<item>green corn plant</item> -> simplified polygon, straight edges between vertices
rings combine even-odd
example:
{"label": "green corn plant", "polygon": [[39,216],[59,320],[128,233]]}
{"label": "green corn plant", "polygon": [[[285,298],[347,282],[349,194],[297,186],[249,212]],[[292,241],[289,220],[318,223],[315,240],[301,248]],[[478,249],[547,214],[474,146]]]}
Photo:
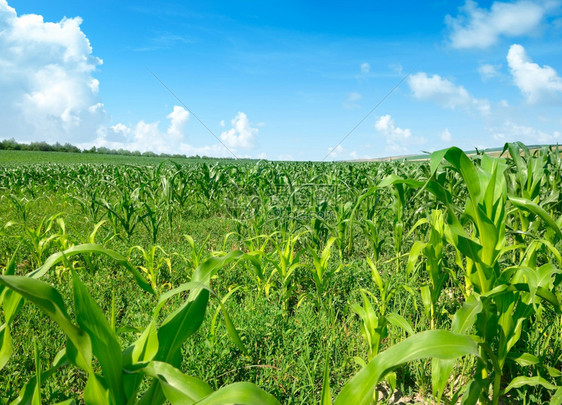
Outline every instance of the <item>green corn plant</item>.
{"label": "green corn plant", "polygon": [[[431,214],[430,220],[423,219],[416,224],[419,225],[428,222],[430,227],[429,238],[427,242],[418,241],[414,242],[410,252],[406,272],[409,276],[412,272],[416,262],[421,254],[425,259],[425,267],[429,278],[429,282],[420,287],[422,301],[427,317],[430,321],[430,328],[434,329],[436,325],[437,310],[436,307],[444,286],[450,274],[455,278],[454,272],[445,266],[444,260],[445,226],[445,217],[441,211],[435,210]],[[417,226],[415,226],[409,233],[413,232]]]}
{"label": "green corn plant", "polygon": [[271,261],[269,253],[269,245],[278,232],[275,232],[270,235],[261,235],[245,239],[245,243],[248,251],[247,255],[248,260],[243,263],[253,281],[256,289],[261,295],[262,291],[269,300],[270,290],[274,284],[273,279],[273,273],[269,270],[271,267]]}
{"label": "green corn plant", "polygon": [[277,288],[280,292],[283,310],[286,311],[289,309],[289,303],[297,284],[292,282],[295,270],[305,265],[299,260],[304,250],[297,251],[297,244],[301,237],[307,232],[302,232],[292,236],[287,236],[286,240],[274,241],[275,247],[275,251],[270,260],[274,268],[269,278],[277,277],[279,279]]}
{"label": "green corn plant", "polygon": [[341,262],[334,268],[329,267],[329,262],[332,255],[332,247],[336,242],[338,238],[331,237],[320,254],[311,245],[307,246],[308,253],[312,259],[311,277],[316,288],[316,294],[315,292],[314,300],[318,309],[324,308],[325,304],[325,296],[329,282],[332,276],[339,271],[343,267]]}
{"label": "green corn plant", "polygon": [[216,309],[212,318],[211,319],[211,323],[209,328],[209,332],[207,337],[207,341],[210,346],[214,346],[217,342],[218,334],[217,329],[218,317],[227,300],[237,291],[242,287],[237,285],[237,287],[231,288],[227,294],[223,296],[220,300],[222,305],[219,305]]}
{"label": "green corn plant", "polygon": [[347,242],[349,239],[348,235],[352,235],[352,231],[353,223],[352,219],[354,211],[354,203],[350,201],[345,202],[341,201],[334,207],[335,221],[335,226],[332,232],[334,240],[338,248],[340,256],[343,257],[347,255]]}
{"label": "green corn plant", "polygon": [[448,238],[466,264],[458,259],[458,264],[465,269],[466,292],[475,297],[481,304],[476,307],[482,308],[475,319],[475,329],[479,339],[479,351],[480,357],[473,379],[468,385],[467,398],[477,398],[484,403],[488,402],[488,387],[492,393],[491,403],[497,404],[500,397],[505,391],[501,386],[505,363],[511,361],[508,355],[520,339],[523,326],[534,314],[538,305],[548,303],[560,312],[560,306],[553,292],[555,275],[559,272],[551,263],[540,267],[528,267],[523,264],[501,268],[500,259],[505,253],[520,246],[506,247],[507,200],[517,207],[530,211],[539,216],[560,235],[557,225],[539,206],[528,200],[508,195],[504,173],[507,167],[504,159],[496,159],[483,155],[477,168],[466,155],[456,147],[431,154],[432,173],[435,173],[443,158],[449,162],[454,170],[459,172],[467,187],[468,195],[463,213],[464,226],[457,216],[459,210],[452,206],[450,195],[437,183],[428,184],[428,190],[435,194],[448,209]]}
{"label": "green corn plant", "polygon": [[405,186],[412,188],[419,188],[423,183],[414,179],[405,179],[395,174],[393,174],[386,177],[379,183],[378,188],[383,188],[392,186],[392,196],[391,209],[393,216],[393,229],[392,233],[394,244],[394,250],[396,265],[396,270],[400,272],[400,261],[403,242],[405,221],[404,216],[406,201],[406,194],[407,190]]}
{"label": "green corn plant", "polygon": [[[202,264],[195,273],[192,282],[183,284],[161,296],[153,312],[153,320],[133,344],[122,351],[118,338],[100,308],[90,295],[77,273],[73,272],[74,320],[70,317],[60,294],[55,288],[33,277],[6,275],[0,276],[0,284],[36,305],[60,327],[67,337],[66,347],[57,363],[52,369],[42,374],[40,364],[37,360],[37,371],[34,381],[30,381],[22,388],[17,403],[37,403],[40,399],[40,386],[53,370],[66,362],[85,371],[88,376],[82,399],[87,404],[128,404],[141,395],[140,403],[162,404],[166,400],[173,404],[196,403],[200,404],[223,403],[258,404],[279,404],[273,397],[251,383],[235,383],[215,391],[205,382],[197,378],[183,374],[177,367],[181,344],[201,326],[210,294],[215,295],[206,284],[221,267],[243,256],[242,252],[234,251],[223,257],[212,257]],[[157,327],[160,309],[172,298],[184,292],[189,292],[187,300]],[[245,351],[239,336],[231,322],[221,300],[219,299],[229,334],[240,350]],[[141,384],[146,378],[151,385],[144,393],[139,391]],[[94,369],[92,362],[94,358],[99,362],[100,370]],[[48,272],[48,266],[41,271]]]}
{"label": "green corn plant", "polygon": [[454,360],[467,355],[478,356],[478,347],[474,340],[468,336],[457,334],[443,330],[430,330],[415,334],[383,351],[377,355],[348,382],[344,385],[335,400],[335,405],[341,405],[354,403],[364,405],[378,402],[378,394],[376,387],[380,381],[400,365],[417,360],[432,358],[446,360]]}
{"label": "green corn plant", "polygon": [[[356,204],[356,210],[361,213],[361,217],[357,218],[360,226],[371,248],[375,264],[379,260],[381,253],[383,244],[385,240],[384,234],[381,230],[385,213],[383,208],[379,207],[380,199],[380,193],[378,192],[376,187],[372,187],[365,191],[361,196]],[[354,242],[350,236],[349,244],[351,245]]]}
{"label": "green corn plant", "polygon": [[206,239],[198,247],[194,240],[190,235],[184,234],[183,237],[187,242],[190,247],[190,253],[186,260],[190,268],[195,269],[199,266],[205,254],[205,248],[210,238],[209,234]]}
{"label": "green corn plant", "polygon": [[29,216],[32,203],[38,199],[29,199],[25,196],[18,196],[10,192],[7,197],[15,208],[19,215],[24,226],[26,226],[28,221]]}
{"label": "green corn plant", "polygon": [[[13,349],[13,344],[10,332],[10,325],[11,325],[15,315],[21,306],[22,304],[20,300],[12,296],[15,294],[10,290],[6,289],[4,285],[0,285],[0,306],[2,306],[4,314],[4,323],[0,327],[0,370],[3,369],[11,357]],[[10,276],[15,274],[16,264],[16,250],[6,265],[2,272],[2,276]]]}
{"label": "green corn plant", "polygon": [[[61,222],[57,221],[62,214],[61,212],[48,218],[44,217],[40,220],[39,224],[34,228],[30,226],[25,226],[24,231],[27,241],[31,244],[33,259],[34,257],[34,265],[39,266],[43,263],[45,256],[61,236],[61,234],[51,232],[55,224],[61,226]],[[63,221],[61,231],[65,234],[64,222]]]}
{"label": "green corn plant", "polygon": [[330,227],[328,223],[328,200],[324,200],[317,204],[313,204],[314,212],[310,211],[310,223],[306,227],[309,233],[309,239],[311,240],[311,244],[319,249],[324,246],[328,238],[330,231]]}
{"label": "green corn plant", "polygon": [[[363,302],[363,305],[353,304],[350,309],[362,319],[361,332],[368,348],[367,359],[369,362],[379,353],[381,341],[387,337],[389,324],[394,325],[405,331],[410,335],[414,334],[413,328],[404,317],[396,313],[389,312],[389,306],[399,288],[405,288],[407,292],[414,293],[406,286],[397,285],[388,277],[383,278],[373,261],[367,257],[367,262],[371,270],[373,280],[378,290],[378,296],[364,289],[360,290]],[[365,368],[366,364],[361,358],[357,357],[354,360]]]}
{"label": "green corn plant", "polygon": [[169,280],[163,283],[159,280],[162,275],[162,269],[166,267],[170,276],[172,272],[172,266],[170,256],[163,250],[162,246],[154,245],[147,249],[137,245],[130,248],[128,254],[128,259],[131,263],[134,252],[137,251],[141,254],[143,264],[136,267],[143,272],[145,275],[152,288],[152,290],[156,292],[157,296],[159,295],[161,290],[166,286],[171,287]]}
{"label": "green corn plant", "polygon": [[106,210],[106,215],[114,230],[114,234],[123,237],[123,231],[129,239],[133,234],[135,229],[142,221],[139,206],[140,202],[139,200],[140,186],[131,191],[126,187],[121,188],[119,185],[110,183],[112,188],[118,197],[118,201],[111,202],[104,198],[96,202]]}

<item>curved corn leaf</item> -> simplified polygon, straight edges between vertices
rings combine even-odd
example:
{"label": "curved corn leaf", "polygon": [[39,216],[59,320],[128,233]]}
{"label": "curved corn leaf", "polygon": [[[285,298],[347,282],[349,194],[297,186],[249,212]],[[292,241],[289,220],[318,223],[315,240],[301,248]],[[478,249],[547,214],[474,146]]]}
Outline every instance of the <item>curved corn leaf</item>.
{"label": "curved corn leaf", "polygon": [[385,374],[401,364],[420,359],[429,358],[454,359],[466,355],[473,355],[478,356],[478,349],[474,340],[465,335],[461,335],[442,330],[431,330],[416,334],[380,353],[376,356],[344,386],[336,399],[335,405],[351,404],[366,405],[371,403],[376,386]]}
{"label": "curved corn leaf", "polygon": [[105,382],[109,388],[113,403],[121,403],[125,402],[125,397],[121,375],[123,366],[121,349],[118,340],[98,305],[91,297],[86,288],[76,273],[72,271],[76,321],[81,328],[87,332],[90,337],[93,352],[100,364],[104,377]]}
{"label": "curved corn leaf", "polygon": [[211,405],[228,404],[251,405],[279,405],[280,403],[271,395],[254,384],[247,382],[238,382],[221,388],[200,401],[195,403],[197,405]]}
{"label": "curved corn leaf", "polygon": [[40,278],[53,266],[65,260],[70,257],[80,254],[95,253],[104,255],[112,259],[126,268],[133,276],[138,285],[144,290],[154,295],[155,293],[150,284],[135,267],[128,261],[126,257],[114,251],[97,244],[80,244],[72,247],[64,251],[55,253],[48,257],[42,266],[26,275],[32,278]]}
{"label": "curved corn leaf", "polygon": [[514,378],[506,388],[504,389],[503,394],[505,394],[512,389],[517,388],[524,386],[535,386],[540,385],[544,387],[549,390],[553,390],[559,388],[555,385],[549,382],[540,376],[526,377],[528,376],[520,376]]}
{"label": "curved corn leaf", "polygon": [[36,305],[60,326],[69,339],[67,351],[70,360],[75,364],[86,371],[91,370],[91,366],[92,348],[90,339],[87,333],[74,325],[70,320],[61,296],[53,287],[46,283],[32,278],[20,276],[0,276],[0,282],[18,293]]}
{"label": "curved corn leaf", "polygon": [[193,404],[213,393],[212,388],[206,383],[200,379],[183,374],[181,371],[167,363],[155,361],[142,364],[141,368],[137,367],[133,370],[129,370],[129,372],[140,373],[157,379],[160,383],[164,394],[166,398],[172,405],[179,404]]}
{"label": "curved corn leaf", "polygon": [[546,224],[554,230],[559,237],[562,237],[562,233],[558,225],[554,219],[541,207],[535,203],[530,200],[524,198],[513,196],[508,196],[509,201],[519,208],[525,210],[534,214],[541,218]]}

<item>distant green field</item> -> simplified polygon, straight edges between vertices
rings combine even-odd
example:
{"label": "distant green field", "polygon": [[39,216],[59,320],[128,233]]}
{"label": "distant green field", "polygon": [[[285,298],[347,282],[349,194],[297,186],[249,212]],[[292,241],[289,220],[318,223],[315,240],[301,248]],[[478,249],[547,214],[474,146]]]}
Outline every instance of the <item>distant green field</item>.
{"label": "distant green field", "polygon": [[193,158],[164,158],[158,157],[134,156],[82,153],[52,152],[33,151],[0,150],[0,165],[11,166],[25,164],[46,164],[51,163],[72,164],[95,163],[113,164],[156,165],[164,161],[173,161],[180,164],[188,164],[198,162],[214,162],[219,161],[224,162],[235,161],[231,159]]}

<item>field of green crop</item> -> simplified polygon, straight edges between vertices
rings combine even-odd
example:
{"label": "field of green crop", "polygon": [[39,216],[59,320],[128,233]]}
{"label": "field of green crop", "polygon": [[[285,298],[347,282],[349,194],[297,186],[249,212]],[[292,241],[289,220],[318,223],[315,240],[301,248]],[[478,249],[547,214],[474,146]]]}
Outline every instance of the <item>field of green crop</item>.
{"label": "field of green crop", "polygon": [[342,404],[401,403],[562,404],[562,197],[559,192],[562,168],[559,151],[549,147],[530,152],[521,144],[507,144],[506,159],[479,155],[470,158],[456,147],[433,153],[427,162],[333,163],[220,162],[131,158],[113,161],[57,160],[53,154],[2,152],[0,167],[0,403],[175,404]]}

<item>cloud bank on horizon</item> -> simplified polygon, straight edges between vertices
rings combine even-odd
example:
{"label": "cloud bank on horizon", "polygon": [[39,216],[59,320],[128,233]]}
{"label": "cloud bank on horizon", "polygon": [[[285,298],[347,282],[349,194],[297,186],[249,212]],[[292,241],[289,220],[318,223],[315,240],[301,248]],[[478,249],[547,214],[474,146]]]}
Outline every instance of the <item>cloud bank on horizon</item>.
{"label": "cloud bank on horizon", "polygon": [[[0,0],[0,121],[3,127],[0,138],[14,138],[19,141],[69,142],[82,147],[102,146],[160,153],[179,153],[189,155],[230,156],[224,145],[241,157],[319,160],[328,149],[333,159],[343,159],[414,153],[422,149],[436,149],[457,143],[461,146],[480,146],[486,142],[522,141],[526,143],[555,143],[560,141],[562,122],[559,112],[562,105],[561,51],[556,45],[562,34],[561,1],[543,0],[494,1],[488,9],[470,0],[456,10],[441,17],[446,37],[426,44],[427,49],[438,46],[443,55],[467,61],[462,68],[446,69],[450,63],[423,64],[409,75],[406,86],[392,95],[395,100],[382,105],[367,121],[372,123],[351,136],[349,143],[333,148],[346,128],[323,123],[323,131],[333,129],[333,136],[283,133],[283,124],[298,126],[307,111],[283,110],[273,98],[251,103],[246,97],[247,89],[236,84],[234,72],[231,80],[220,81],[222,86],[231,86],[236,97],[225,101],[230,107],[216,110],[222,115],[212,127],[220,140],[199,136],[201,128],[184,106],[168,105],[168,112],[155,119],[148,119],[134,114],[117,116],[105,106],[101,93],[100,68],[119,64],[120,60],[97,57],[94,52],[95,46],[82,29],[84,22],[82,17],[64,17],[57,22],[51,22],[39,14],[20,14],[5,0]],[[323,116],[351,115],[358,122],[381,97],[382,91],[403,76],[402,66],[413,66],[409,59],[400,60],[400,53],[387,56],[395,60],[384,67],[375,58],[358,51],[354,56],[356,62],[337,71],[315,73],[325,81],[313,92],[298,91],[299,102],[309,105],[313,112],[319,104]],[[267,78],[268,58],[278,63],[279,69],[288,69],[273,51],[264,50],[249,75]],[[280,94],[287,84],[264,80],[261,94]],[[332,82],[341,98],[328,104],[320,91]],[[479,130],[484,136],[468,140],[461,123],[468,122],[466,132]],[[240,51],[236,55],[248,61],[246,68],[251,65],[252,56]],[[300,70],[286,72],[295,83]],[[427,123],[426,110],[438,118]],[[165,32],[160,38],[184,38]],[[235,64],[232,59],[226,61],[224,69],[237,70],[227,63]],[[250,115],[266,122],[252,122]],[[320,146],[321,141],[328,141],[332,146]],[[198,41],[175,41],[195,45]],[[306,79],[297,84],[306,88]],[[295,61],[305,56],[293,54]],[[314,133],[313,123],[307,131]]]}

